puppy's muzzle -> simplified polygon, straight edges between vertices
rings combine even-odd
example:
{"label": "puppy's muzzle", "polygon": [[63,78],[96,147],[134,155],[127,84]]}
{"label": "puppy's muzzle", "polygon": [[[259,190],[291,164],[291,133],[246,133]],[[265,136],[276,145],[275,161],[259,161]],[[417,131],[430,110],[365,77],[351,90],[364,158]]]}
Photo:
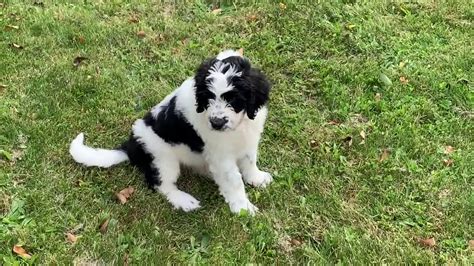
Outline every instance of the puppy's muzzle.
{"label": "puppy's muzzle", "polygon": [[210,123],[213,129],[216,130],[223,130],[224,128],[224,127],[228,121],[228,119],[226,117],[222,118],[217,117],[213,117],[211,118],[210,119]]}

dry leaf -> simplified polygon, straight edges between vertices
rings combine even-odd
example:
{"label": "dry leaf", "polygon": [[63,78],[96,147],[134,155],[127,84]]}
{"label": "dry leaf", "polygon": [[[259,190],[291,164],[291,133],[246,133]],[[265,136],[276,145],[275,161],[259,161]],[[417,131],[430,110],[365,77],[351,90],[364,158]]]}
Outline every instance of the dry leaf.
{"label": "dry leaf", "polygon": [[286,9],[287,7],[285,4],[280,2],[279,5],[281,9]]}
{"label": "dry leaf", "polygon": [[449,166],[453,165],[454,161],[453,159],[444,159],[443,161],[444,165],[449,167]]}
{"label": "dry leaf", "polygon": [[407,79],[405,78],[407,77],[401,76],[399,79],[401,83],[405,85],[408,84],[409,80]]}
{"label": "dry leaf", "polygon": [[469,248],[472,250],[474,250],[474,240],[469,240]]}
{"label": "dry leaf", "polygon": [[105,233],[106,233],[108,229],[109,219],[107,219],[103,221],[99,227],[100,232],[104,234]]}
{"label": "dry leaf", "polygon": [[78,237],[73,234],[69,232],[67,234],[66,232],[66,237],[68,241],[69,242],[73,244],[77,242]]}
{"label": "dry leaf", "polygon": [[423,245],[427,247],[434,247],[436,244],[436,242],[434,238],[429,238],[427,239],[418,239],[418,242]]}
{"label": "dry leaf", "polygon": [[212,14],[217,15],[221,13],[222,11],[222,9],[218,8],[217,9],[213,9],[211,12]]}
{"label": "dry leaf", "polygon": [[83,36],[79,36],[78,35],[77,40],[80,44],[84,44],[85,42],[85,38]]}
{"label": "dry leaf", "polygon": [[300,241],[296,239],[291,239],[291,244],[295,246],[300,246],[302,244],[301,241]]}
{"label": "dry leaf", "polygon": [[388,159],[390,152],[388,149],[384,149],[380,157],[379,162],[383,162],[384,161],[387,159]]}
{"label": "dry leaf", "polygon": [[375,101],[378,102],[380,101],[382,96],[381,93],[376,93],[374,99],[375,97]]}
{"label": "dry leaf", "polygon": [[347,142],[349,147],[351,146],[353,141],[352,136],[348,136],[342,140],[345,142]]}
{"label": "dry leaf", "polygon": [[0,84],[0,88],[3,89],[8,87],[8,86],[4,84]]}
{"label": "dry leaf", "polygon": [[247,17],[247,21],[252,21],[253,22],[257,20],[257,15],[253,14],[252,14],[248,16]]}
{"label": "dry leaf", "polygon": [[138,23],[139,21],[139,19],[135,16],[133,16],[129,18],[128,22],[133,23]]}
{"label": "dry leaf", "polygon": [[339,122],[335,121],[336,120],[332,120],[327,123],[330,125],[339,125]]}
{"label": "dry leaf", "polygon": [[141,38],[144,38],[146,35],[145,31],[141,30],[137,32],[137,36]]}
{"label": "dry leaf", "polygon": [[31,258],[31,255],[28,254],[25,249],[24,250],[21,246],[17,245],[14,245],[13,249],[12,249],[14,253],[21,257],[25,259],[27,259]]}
{"label": "dry leaf", "polygon": [[19,28],[19,26],[13,25],[7,25],[5,26],[6,30],[12,30],[10,29],[18,30]]}
{"label": "dry leaf", "polygon": [[366,139],[366,135],[364,131],[362,131],[361,130],[360,135],[362,138],[363,139],[365,140]]}
{"label": "dry leaf", "polygon": [[75,67],[79,67],[83,61],[88,59],[87,57],[79,56],[75,58],[74,58],[73,62],[73,66]]}
{"label": "dry leaf", "polygon": [[455,150],[455,148],[449,145],[447,146],[445,146],[444,149],[444,153],[446,154],[450,154],[454,152]]}
{"label": "dry leaf", "polygon": [[244,55],[244,51],[243,48],[240,48],[240,50],[239,48],[237,52],[242,56]]}
{"label": "dry leaf", "polygon": [[11,43],[10,46],[17,49],[23,49],[24,47],[20,45],[15,43]]}
{"label": "dry leaf", "polygon": [[132,187],[128,187],[124,189],[117,193],[116,192],[116,197],[117,197],[121,204],[125,204],[130,196],[133,194],[134,190],[134,188]]}

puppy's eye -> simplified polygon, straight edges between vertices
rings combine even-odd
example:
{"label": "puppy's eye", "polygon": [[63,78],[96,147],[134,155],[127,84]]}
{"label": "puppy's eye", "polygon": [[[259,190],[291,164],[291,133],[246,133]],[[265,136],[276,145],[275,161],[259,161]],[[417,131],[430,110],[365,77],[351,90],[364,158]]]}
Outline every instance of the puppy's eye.
{"label": "puppy's eye", "polygon": [[221,95],[221,98],[225,100],[225,101],[229,103],[236,99],[238,95],[236,91],[229,91]]}

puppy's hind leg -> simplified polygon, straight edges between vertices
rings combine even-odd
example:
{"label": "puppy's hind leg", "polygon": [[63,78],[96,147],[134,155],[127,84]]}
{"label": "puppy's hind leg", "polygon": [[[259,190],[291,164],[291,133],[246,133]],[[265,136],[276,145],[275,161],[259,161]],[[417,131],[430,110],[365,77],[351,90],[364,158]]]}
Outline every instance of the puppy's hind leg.
{"label": "puppy's hind leg", "polygon": [[158,169],[161,183],[154,188],[165,196],[170,203],[177,209],[181,209],[186,212],[194,210],[200,207],[200,202],[192,196],[185,192],[178,189],[176,185],[176,182],[180,173],[180,166],[178,161],[174,158],[164,158],[166,159],[155,158],[152,163],[155,168]]}

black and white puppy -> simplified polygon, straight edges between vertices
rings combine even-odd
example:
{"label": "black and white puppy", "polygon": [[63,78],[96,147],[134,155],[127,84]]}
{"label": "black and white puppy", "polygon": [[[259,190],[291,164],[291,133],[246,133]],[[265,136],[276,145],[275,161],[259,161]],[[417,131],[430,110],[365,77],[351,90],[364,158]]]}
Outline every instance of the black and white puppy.
{"label": "black and white puppy", "polygon": [[270,84],[260,71],[252,67],[249,61],[236,51],[227,50],[218,54],[216,58],[210,59],[200,65],[194,77],[188,79],[178,88],[165,98],[141,119],[135,120],[130,138],[119,148],[114,150],[96,149],[84,145],[84,136],[81,132],[70,144],[70,153],[76,162],[89,166],[108,167],[128,160],[143,172],[149,187],[162,193],[175,208],[190,211],[200,207],[200,202],[189,194],[177,188],[176,183],[182,165],[190,167],[201,173],[210,174],[233,212],[238,214],[242,209],[253,215],[258,210],[249,200],[245,192],[244,181],[248,184],[259,187],[266,187],[273,179],[269,173],[259,170],[257,166],[257,152],[260,136],[263,130],[267,114],[266,104],[269,98]]}

